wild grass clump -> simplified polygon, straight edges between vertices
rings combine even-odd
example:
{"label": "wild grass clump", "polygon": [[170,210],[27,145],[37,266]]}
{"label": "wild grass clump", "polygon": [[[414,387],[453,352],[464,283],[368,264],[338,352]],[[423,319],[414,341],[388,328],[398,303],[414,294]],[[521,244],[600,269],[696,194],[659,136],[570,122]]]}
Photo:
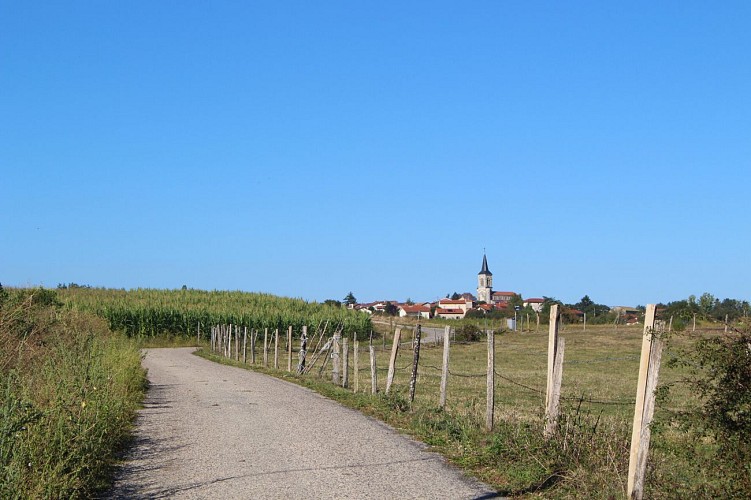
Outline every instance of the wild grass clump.
{"label": "wild grass clump", "polygon": [[0,498],[50,498],[90,496],[105,485],[114,454],[123,444],[143,394],[145,379],[140,363],[140,352],[132,341],[110,332],[105,321],[95,316],[61,308],[53,292],[44,290],[17,290],[0,294]]}

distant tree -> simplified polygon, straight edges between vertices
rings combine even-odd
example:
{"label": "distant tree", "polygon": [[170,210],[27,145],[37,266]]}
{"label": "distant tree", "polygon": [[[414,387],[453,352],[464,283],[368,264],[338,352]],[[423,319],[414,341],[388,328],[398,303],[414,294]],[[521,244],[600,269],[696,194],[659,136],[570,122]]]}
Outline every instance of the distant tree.
{"label": "distant tree", "polygon": [[414,305],[414,303],[411,298],[407,298],[406,302],[404,303],[411,306],[412,305]]}
{"label": "distant tree", "polygon": [[357,300],[351,291],[344,297],[343,302],[348,305],[353,305],[357,304]]}
{"label": "distant tree", "polygon": [[569,305],[569,307],[581,311],[587,315],[587,321],[594,320],[598,315],[603,316],[610,311],[609,306],[595,303],[588,295],[583,296],[578,303]]}
{"label": "distant tree", "polygon": [[186,291],[188,289],[187,285],[183,284],[185,285],[182,285],[181,290]]}
{"label": "distant tree", "polygon": [[513,294],[512,298],[509,301],[509,305],[512,309],[517,307],[522,308],[523,308],[523,304],[524,302],[520,294]]}
{"label": "distant tree", "polygon": [[393,303],[389,302],[387,302],[384,308],[384,313],[389,316],[396,316],[398,313],[398,309]]}
{"label": "distant tree", "polygon": [[546,323],[549,321],[550,313],[550,309],[552,305],[557,304],[563,307],[563,303],[559,300],[553,297],[549,297],[543,296],[543,303],[540,312],[540,317],[542,321]]}
{"label": "distant tree", "polygon": [[717,300],[711,293],[705,292],[700,296],[699,301],[699,307],[701,312],[706,318],[710,317],[713,309]]}
{"label": "distant tree", "polygon": [[459,300],[461,297],[461,295],[456,292],[454,292],[451,296],[451,300]]}
{"label": "distant tree", "polygon": [[328,299],[324,301],[324,305],[326,305],[334,307],[340,307],[342,306],[342,302],[332,299]]}

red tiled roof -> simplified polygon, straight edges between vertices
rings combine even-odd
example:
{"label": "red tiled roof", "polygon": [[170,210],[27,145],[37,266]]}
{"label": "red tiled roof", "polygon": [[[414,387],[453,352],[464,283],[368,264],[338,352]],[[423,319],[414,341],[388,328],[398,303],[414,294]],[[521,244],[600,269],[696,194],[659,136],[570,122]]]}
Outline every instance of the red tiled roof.
{"label": "red tiled roof", "polygon": [[426,307],[421,305],[414,305],[410,306],[408,305],[404,305],[399,307],[408,313],[426,312],[430,312],[430,307]]}

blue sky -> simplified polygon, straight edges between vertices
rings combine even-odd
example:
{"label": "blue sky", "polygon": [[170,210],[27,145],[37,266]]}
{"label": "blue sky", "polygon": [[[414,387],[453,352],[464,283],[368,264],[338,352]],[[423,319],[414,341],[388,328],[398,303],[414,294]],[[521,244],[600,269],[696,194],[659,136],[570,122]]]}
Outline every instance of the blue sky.
{"label": "blue sky", "polygon": [[749,182],[751,178],[751,3],[747,2],[381,2],[237,1],[21,2],[0,2],[0,283],[19,286],[74,282],[96,286],[256,290],[312,300],[341,299],[351,290],[359,300],[432,300],[453,292],[474,291],[485,248],[496,289],[575,302],[586,293],[597,302],[623,306],[675,300],[704,293],[749,300]]}

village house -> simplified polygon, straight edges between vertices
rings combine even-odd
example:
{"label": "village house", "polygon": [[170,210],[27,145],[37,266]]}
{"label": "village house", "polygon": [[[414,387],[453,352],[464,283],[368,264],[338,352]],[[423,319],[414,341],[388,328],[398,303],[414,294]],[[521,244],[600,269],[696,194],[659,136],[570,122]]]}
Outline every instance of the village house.
{"label": "village house", "polygon": [[544,303],[544,299],[540,298],[530,298],[528,299],[524,299],[523,306],[526,307],[531,307],[531,309],[538,313],[541,311]]}
{"label": "village house", "polygon": [[439,300],[435,313],[437,317],[449,319],[463,319],[468,311],[473,308],[473,301],[464,298],[455,300],[445,299]]}
{"label": "village house", "polygon": [[430,306],[420,305],[405,305],[407,304],[398,306],[398,311],[399,317],[414,317],[418,318],[431,319],[431,310]]}

